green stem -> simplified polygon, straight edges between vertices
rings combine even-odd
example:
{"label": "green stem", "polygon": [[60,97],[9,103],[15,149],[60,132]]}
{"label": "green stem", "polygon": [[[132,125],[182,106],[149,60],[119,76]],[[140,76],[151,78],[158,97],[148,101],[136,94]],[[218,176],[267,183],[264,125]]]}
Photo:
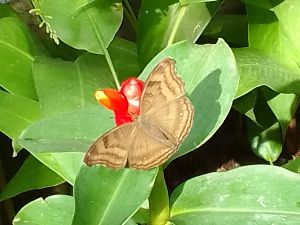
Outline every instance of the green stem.
{"label": "green stem", "polygon": [[159,167],[159,170],[149,199],[150,211],[151,225],[166,225],[169,218],[169,199],[168,192],[164,178],[164,175],[162,167]]}
{"label": "green stem", "polygon": [[124,0],[125,5],[128,12],[129,17],[130,17],[131,22],[132,20],[132,25],[136,32],[137,28],[138,21],[135,15],[129,2],[127,1],[129,0]]}
{"label": "green stem", "polygon": [[127,8],[125,6],[124,8],[124,12],[128,20],[132,26],[135,33],[137,34],[137,24],[132,17],[129,12]]}
{"label": "green stem", "polygon": [[108,48],[103,47],[105,57],[109,66],[111,72],[113,76],[113,78],[115,82],[115,84],[118,90],[120,89],[120,84],[115,70],[113,64],[109,53],[107,49]]}
{"label": "green stem", "polygon": [[169,38],[167,44],[166,48],[167,47],[169,47],[174,42],[175,36],[179,27],[180,23],[181,22],[183,18],[185,13],[188,6],[188,4],[186,5],[180,5],[179,7],[178,14],[174,23],[174,25]]}
{"label": "green stem", "polygon": [[105,57],[111,72],[117,88],[119,91],[120,87],[120,84],[115,70],[109,53],[108,50],[104,44],[104,42],[101,34],[98,30],[94,20],[92,19],[90,14],[86,10],[89,19],[92,25],[98,40],[102,48]]}

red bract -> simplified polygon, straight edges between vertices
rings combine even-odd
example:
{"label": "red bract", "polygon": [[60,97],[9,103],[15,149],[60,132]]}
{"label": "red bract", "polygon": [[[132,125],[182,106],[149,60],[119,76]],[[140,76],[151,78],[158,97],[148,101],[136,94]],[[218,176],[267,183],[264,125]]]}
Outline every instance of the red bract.
{"label": "red bract", "polygon": [[136,78],[130,78],[121,83],[120,91],[112,89],[105,89],[98,91],[96,91],[95,96],[98,102],[102,105],[108,109],[112,110],[114,112],[115,120],[116,125],[118,126],[124,123],[132,122],[134,115],[139,115],[140,111],[140,107],[139,103],[143,88],[143,82]]}
{"label": "red bract", "polygon": [[128,113],[131,114],[139,115],[140,111],[140,107],[139,102],[140,104],[140,99],[142,92],[144,84],[141,80],[134,78],[130,78],[122,82],[120,90],[120,93],[124,94],[126,96],[128,103]]}

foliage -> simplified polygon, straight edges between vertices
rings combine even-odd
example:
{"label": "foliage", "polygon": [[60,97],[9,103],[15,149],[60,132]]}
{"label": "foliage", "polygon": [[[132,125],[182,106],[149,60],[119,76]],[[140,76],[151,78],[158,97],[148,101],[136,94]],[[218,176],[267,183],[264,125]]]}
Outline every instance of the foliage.
{"label": "foliage", "polygon": [[[15,155],[23,148],[31,154],[15,176],[0,193],[0,200],[5,199],[26,191],[56,185],[66,181],[73,186],[74,193],[70,195],[54,195],[44,199],[39,198],[25,205],[15,217],[13,224],[88,224],[201,224],[300,224],[299,173],[300,163],[299,158],[286,164],[284,168],[260,165],[246,166],[222,173],[218,172],[201,175],[184,182],[175,189],[169,199],[162,171],[171,161],[194,150],[204,144],[222,125],[232,106],[247,118],[248,137],[254,153],[271,164],[277,160],[281,152],[288,125],[298,107],[300,88],[300,33],[298,26],[300,19],[300,5],[291,0],[244,0],[246,14],[236,15],[220,13],[221,0],[142,0],[137,20],[128,0],[88,0],[60,1],[32,0],[31,19],[31,26],[24,23],[24,18],[14,11],[10,4],[0,4],[0,131],[12,139]],[[126,168],[115,170],[100,165],[89,167],[83,164],[83,155],[94,140],[114,126],[113,115],[98,104],[93,94],[96,90],[106,88],[119,88],[119,83],[129,77],[140,75],[138,79],[145,80],[153,68],[168,55],[176,60],[176,70],[185,82],[185,90],[195,109],[193,126],[189,135],[172,157],[161,167],[146,171],[135,170]],[[123,20],[123,11],[136,35],[136,42],[127,41],[117,33]],[[216,40],[213,44],[207,43],[207,39]]]}

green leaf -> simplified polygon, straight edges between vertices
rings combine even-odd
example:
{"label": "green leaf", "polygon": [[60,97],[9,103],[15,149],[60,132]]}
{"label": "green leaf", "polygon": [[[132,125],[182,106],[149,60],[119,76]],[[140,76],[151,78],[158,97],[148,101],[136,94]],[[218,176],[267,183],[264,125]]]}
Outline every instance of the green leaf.
{"label": "green leaf", "polygon": [[[138,26],[138,55],[142,66],[144,66],[160,51],[166,47],[173,37],[175,42],[177,42],[184,40],[188,40],[195,42],[208,24],[211,19],[212,15],[220,4],[220,2],[207,3],[211,7],[207,7],[206,3],[201,2],[197,2],[192,4],[181,5],[178,0],[169,0],[161,1],[155,0],[142,1],[139,15]],[[179,23],[177,28],[177,23]]]}
{"label": "green leaf", "polygon": [[22,208],[15,217],[13,221],[13,225],[63,225],[71,225],[73,213],[74,213],[74,198],[70,196],[62,195],[54,195],[49,197],[44,200],[41,198],[35,200],[29,203]]}
{"label": "green leaf", "polygon": [[291,160],[287,163],[282,166],[284,168],[296,173],[300,173],[300,157],[295,158],[297,159]]}
{"label": "green leaf", "polygon": [[271,9],[277,5],[281,3],[286,0],[242,0],[245,2],[261,8],[267,9]]}
{"label": "green leaf", "polygon": [[30,190],[43,188],[57,185],[65,181],[55,173],[32,156],[30,155],[25,161],[22,166],[17,173],[9,182],[0,193],[0,201],[14,196],[23,192],[29,191]]}
{"label": "green leaf", "polygon": [[142,204],[149,196],[154,182],[157,171],[157,168],[149,171],[125,169],[111,169],[100,166],[91,166],[93,167],[82,166],[75,183],[74,191],[75,197],[75,213],[72,225],[80,225],[84,224],[95,225],[105,224],[116,225],[122,224],[135,213]]}
{"label": "green leaf", "polygon": [[15,95],[19,95],[30,98],[34,100],[37,99],[32,77],[31,67],[33,60],[33,56],[36,52],[35,46],[33,40],[28,31],[19,19],[11,17],[7,17],[3,18],[0,18],[0,66],[1,70],[0,81],[0,87],[1,87]]}
{"label": "green leaf", "polygon": [[117,73],[119,80],[122,81],[127,78],[130,77],[136,77],[140,74],[141,70],[141,69],[138,62],[137,53],[137,47],[135,43],[119,38],[115,38],[112,42],[108,48],[108,50],[112,59],[114,67]]}
{"label": "green leaf", "polygon": [[255,114],[254,109],[256,103],[257,97],[257,91],[255,88],[254,90],[234,100],[233,105],[234,109],[235,109],[240,112],[240,113],[245,115],[255,123],[258,125],[260,125],[256,118]]}
{"label": "green leaf", "polygon": [[192,129],[189,135],[177,151],[171,158],[169,162],[178,157],[191,151],[205,142],[213,135],[223,122],[231,107],[234,96],[236,92],[239,77],[237,71],[234,57],[230,49],[223,40],[220,39],[217,44],[211,45],[210,44],[201,46],[192,44],[188,42],[183,42],[175,44],[161,52],[148,65],[142,73],[140,78],[145,80],[155,66],[165,57],[170,56],[176,60],[176,70],[185,82],[185,89],[188,96],[194,106],[194,120]]}
{"label": "green leaf", "polygon": [[40,117],[40,112],[39,103],[33,100],[19,96],[8,93],[0,90],[0,131],[2,132],[12,139],[14,139],[18,137],[22,131],[34,121],[38,120]]}
{"label": "green leaf", "polygon": [[268,105],[269,105],[280,124],[282,132],[282,136],[284,137],[290,121],[293,117],[297,108],[299,101],[297,96],[293,94],[279,94],[275,93],[272,91],[267,89],[263,89],[264,91],[264,95],[267,101]]}
{"label": "green leaf", "polygon": [[[96,106],[69,112],[46,118],[36,122],[27,128],[19,137],[18,142],[25,148],[32,152],[86,152],[91,143],[97,139],[102,134],[114,126],[113,116],[110,112],[99,105],[100,106]],[[46,132],[41,132],[41,130],[48,131]]]}
{"label": "green leaf", "polygon": [[14,11],[10,6],[11,5],[5,4],[0,4],[0,18],[9,17],[16,17],[16,13]]}
{"label": "green leaf", "polygon": [[100,76],[108,73],[106,66],[101,68],[101,64],[106,63],[102,57],[99,65],[95,64],[97,57],[89,54],[85,54],[78,58],[78,59],[75,63],[63,61],[59,59],[41,58],[36,58],[33,68],[34,79],[41,106],[41,109],[44,115],[48,117],[60,113],[73,111],[77,109],[93,106],[97,103],[93,95],[99,84],[106,84],[113,85],[112,80],[107,79],[107,76]]}
{"label": "green leaf", "polygon": [[[194,126],[189,136],[174,156],[173,159],[179,156],[187,153],[208,140],[221,125],[229,111],[234,97],[238,82],[238,76],[236,66],[233,55],[229,47],[221,40],[217,44],[200,46],[184,42],[174,45],[162,52],[147,66],[141,76],[141,79],[145,80],[157,63],[167,56],[172,56],[177,62],[176,69],[186,83],[186,91],[192,102],[195,109]],[[110,112],[99,106],[95,106],[50,117],[37,122],[25,130],[20,137],[19,141],[22,146],[33,152],[54,152],[73,151],[86,152],[90,144],[98,137],[109,130],[113,125],[113,119],[109,119]],[[39,132],[46,129],[47,133]],[[41,104],[43,103],[41,98]]]}
{"label": "green leaf", "polygon": [[[218,38],[222,38],[232,47],[238,47],[247,46],[248,44],[248,26],[247,15],[217,14],[216,14],[208,25],[203,32],[201,36],[207,42],[207,37],[209,41],[211,44],[211,40],[217,40]],[[202,38],[199,39],[202,40]]]}
{"label": "green leaf", "polygon": [[300,175],[288,171],[280,167],[260,165],[241,167],[227,172],[215,173],[210,173],[191,179],[177,187],[171,196],[172,205],[170,222],[177,224],[181,224],[190,225],[199,224],[199,220],[203,225],[207,224],[230,225],[251,224],[263,225],[270,224],[283,225],[287,224],[292,225],[296,225],[300,223],[300,209],[299,204],[300,188],[299,190]]}
{"label": "green leaf", "polygon": [[289,69],[275,58],[258,50],[253,49],[249,48],[243,48],[239,49],[234,49],[233,51],[236,58],[239,72],[240,76],[240,82],[236,97],[237,98],[244,95],[254,89],[261,86],[266,86],[277,92],[286,93],[300,93],[300,83],[299,79],[300,75],[300,70],[295,70]]}
{"label": "green leaf", "polygon": [[[298,26],[300,19],[299,11],[300,9],[300,5],[295,3],[293,0],[284,0],[286,1],[276,1],[272,6],[272,11],[265,9],[253,6],[249,4],[247,6],[249,25],[249,45],[250,47],[259,49],[270,54],[277,55],[282,62],[288,66],[293,67],[297,69],[300,62],[300,42],[299,44],[300,33]],[[281,4],[277,3],[281,2]]]}
{"label": "green leaf", "polygon": [[248,135],[251,143],[251,147],[255,154],[267,161],[271,163],[277,160],[282,150],[282,138],[280,126],[278,122],[277,122],[272,125],[273,126],[260,128],[250,122],[247,127],[248,127]]}
{"label": "green leaf", "polygon": [[75,4],[71,4],[68,0],[56,0],[51,1],[43,0],[33,0],[34,7],[40,10],[41,19],[44,20],[49,28],[50,32],[55,35],[64,42],[73,47],[79,49],[83,49],[96,54],[103,54],[104,48],[107,48],[110,43],[113,39],[122,22],[122,6],[120,0],[115,0],[111,1],[107,0],[87,1],[76,1]]}
{"label": "green leaf", "polygon": [[179,0],[179,2],[183,5],[194,3],[201,3],[206,2],[219,1],[217,0]]}
{"label": "green leaf", "polygon": [[31,152],[39,161],[48,167],[55,172],[71,185],[74,185],[75,181],[75,179],[82,164],[84,155],[83,153],[70,152],[50,153],[33,153]]}

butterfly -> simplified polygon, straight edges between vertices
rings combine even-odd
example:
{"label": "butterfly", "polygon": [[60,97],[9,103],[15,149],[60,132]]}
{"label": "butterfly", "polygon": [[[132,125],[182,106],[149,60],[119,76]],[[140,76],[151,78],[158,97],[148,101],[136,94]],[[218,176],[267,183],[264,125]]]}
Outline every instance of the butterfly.
{"label": "butterfly", "polygon": [[95,141],[91,146],[85,155],[84,162],[88,165],[101,164],[108,167],[115,168],[120,168],[124,167],[147,170],[162,164],[176,151],[188,134],[192,126],[194,110],[191,102],[185,95],[183,80],[179,77],[175,70],[175,60],[169,57],[167,57],[158,64],[151,72],[146,81],[140,100],[140,114],[133,117],[133,122],[123,124],[110,130]]}

